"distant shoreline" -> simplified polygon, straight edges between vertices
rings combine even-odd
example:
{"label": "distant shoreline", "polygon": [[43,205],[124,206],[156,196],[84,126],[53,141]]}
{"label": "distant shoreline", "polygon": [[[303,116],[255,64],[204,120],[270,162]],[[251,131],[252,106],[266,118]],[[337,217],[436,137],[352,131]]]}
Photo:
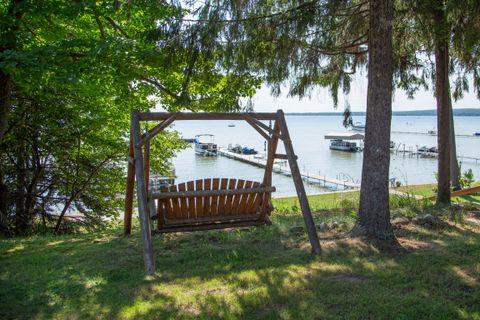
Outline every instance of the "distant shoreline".
{"label": "distant shoreline", "polygon": [[[426,110],[404,111],[396,111],[392,112],[392,116],[436,116],[436,112],[435,108],[430,110]],[[475,117],[480,116],[480,108],[462,108],[460,109],[453,109],[454,116],[471,117]],[[285,115],[294,116],[342,116],[343,112],[289,112]],[[352,116],[364,116],[367,114],[364,112],[351,112]]]}

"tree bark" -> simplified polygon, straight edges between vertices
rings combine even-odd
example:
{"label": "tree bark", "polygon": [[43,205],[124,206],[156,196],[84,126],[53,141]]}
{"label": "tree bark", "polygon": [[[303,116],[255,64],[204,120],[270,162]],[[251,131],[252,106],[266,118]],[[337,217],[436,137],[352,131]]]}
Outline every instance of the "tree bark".
{"label": "tree bark", "polygon": [[451,150],[450,155],[450,162],[451,166],[450,170],[451,178],[451,182],[452,186],[455,191],[462,189],[460,182],[460,176],[461,174],[457,157],[456,148],[456,140],[455,135],[454,120],[452,104],[450,93],[449,92],[448,99],[449,106],[450,112],[450,146]]}
{"label": "tree bark", "polygon": [[437,138],[438,148],[438,173],[437,204],[450,204],[450,140],[451,136],[450,127],[451,123],[449,101],[449,90],[448,67],[449,58],[448,51],[448,42],[446,30],[446,19],[443,5],[441,5],[434,10],[435,25],[436,25],[434,38],[435,52],[435,91],[437,106],[437,122],[438,134]]}
{"label": "tree bark", "polygon": [[390,221],[389,202],[389,191],[390,139],[392,104],[393,59],[392,36],[393,5],[391,0],[370,0],[369,42],[369,56],[368,79],[367,106],[365,141],[360,197],[360,211],[352,234],[363,234],[371,239],[380,240],[396,241]]}

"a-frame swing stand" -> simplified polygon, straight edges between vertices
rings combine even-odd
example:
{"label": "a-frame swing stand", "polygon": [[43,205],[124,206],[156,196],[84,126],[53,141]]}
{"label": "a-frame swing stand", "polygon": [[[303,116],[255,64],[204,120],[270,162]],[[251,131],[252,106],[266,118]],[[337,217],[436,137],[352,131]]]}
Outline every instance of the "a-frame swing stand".
{"label": "a-frame swing stand", "polygon": [[[155,268],[151,235],[151,216],[157,214],[159,218],[159,230],[166,232],[200,230],[262,224],[270,222],[267,216],[271,193],[275,188],[271,186],[274,159],[284,159],[288,161],[307,230],[313,253],[319,254],[321,250],[315,225],[311,213],[308,201],[285,119],[283,111],[279,110],[275,113],[169,113],[141,112],[133,109],[131,117],[130,145],[125,203],[124,234],[130,235],[132,216],[135,179],[137,183],[137,196],[142,238],[144,261],[147,274],[154,274]],[[184,187],[154,194],[148,191],[150,140],[175,121],[182,120],[243,120],[250,124],[268,143],[268,151],[263,183],[258,183],[241,180],[234,183],[234,188],[222,183],[224,179],[199,180],[188,183]],[[141,121],[160,122],[145,134],[141,134]],[[286,154],[276,154],[279,140],[283,141]],[[273,129],[260,121],[274,121]],[[215,181],[219,181],[217,187],[215,187]]]}

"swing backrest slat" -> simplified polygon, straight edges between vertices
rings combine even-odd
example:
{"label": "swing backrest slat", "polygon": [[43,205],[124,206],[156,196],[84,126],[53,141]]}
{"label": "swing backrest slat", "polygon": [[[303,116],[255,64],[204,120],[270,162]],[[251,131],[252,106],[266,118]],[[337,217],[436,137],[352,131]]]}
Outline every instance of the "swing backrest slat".
{"label": "swing backrest slat", "polygon": [[240,179],[215,178],[192,181],[161,189],[160,193],[154,193],[150,196],[157,200],[159,220],[159,229],[168,229],[174,227],[182,227],[189,226],[189,230],[203,229],[207,226],[218,227],[225,223],[229,226],[242,225],[249,221],[269,223],[267,215],[271,212],[270,198],[271,192],[275,191],[275,187],[263,186],[257,182]]}

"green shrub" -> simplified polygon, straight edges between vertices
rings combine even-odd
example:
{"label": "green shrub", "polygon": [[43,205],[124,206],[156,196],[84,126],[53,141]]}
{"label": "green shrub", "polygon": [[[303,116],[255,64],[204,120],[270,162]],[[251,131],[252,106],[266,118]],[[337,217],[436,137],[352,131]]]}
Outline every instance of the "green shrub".
{"label": "green shrub", "polygon": [[460,177],[460,181],[459,181],[462,188],[471,187],[471,186],[474,181],[474,176],[472,170],[473,169],[469,169],[463,173]]}

